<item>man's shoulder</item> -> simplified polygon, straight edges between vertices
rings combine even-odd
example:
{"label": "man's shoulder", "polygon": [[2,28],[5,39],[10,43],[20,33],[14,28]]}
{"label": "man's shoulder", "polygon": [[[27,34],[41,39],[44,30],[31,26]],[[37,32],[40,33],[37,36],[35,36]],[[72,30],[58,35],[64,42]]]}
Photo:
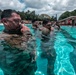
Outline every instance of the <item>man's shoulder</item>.
{"label": "man's shoulder", "polygon": [[12,36],[16,36],[16,34],[8,34],[3,32],[1,33],[0,34],[0,40],[5,40],[3,39],[8,38]]}
{"label": "man's shoulder", "polygon": [[2,39],[6,37],[10,36],[12,35],[7,34],[3,32],[4,33],[0,33],[0,39]]}

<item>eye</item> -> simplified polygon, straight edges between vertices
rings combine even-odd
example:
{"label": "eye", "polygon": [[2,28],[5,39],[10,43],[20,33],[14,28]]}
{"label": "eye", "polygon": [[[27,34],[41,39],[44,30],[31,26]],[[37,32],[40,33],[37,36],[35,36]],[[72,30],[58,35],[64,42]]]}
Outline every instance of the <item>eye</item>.
{"label": "eye", "polygon": [[19,19],[15,19],[12,21],[17,22],[23,22]]}

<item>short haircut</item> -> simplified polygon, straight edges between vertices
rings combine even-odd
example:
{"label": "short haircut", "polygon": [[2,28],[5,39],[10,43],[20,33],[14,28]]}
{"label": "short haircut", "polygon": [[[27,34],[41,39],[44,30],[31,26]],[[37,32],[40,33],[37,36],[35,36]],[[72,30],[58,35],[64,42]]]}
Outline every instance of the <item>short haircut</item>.
{"label": "short haircut", "polygon": [[3,11],[2,10],[1,19],[6,18],[12,17],[11,16],[11,15],[13,12],[18,13],[14,10],[10,9],[7,9]]}
{"label": "short haircut", "polygon": [[50,20],[46,19],[43,20],[43,25],[47,24]]}
{"label": "short haircut", "polygon": [[33,23],[37,20],[33,19],[32,22]]}

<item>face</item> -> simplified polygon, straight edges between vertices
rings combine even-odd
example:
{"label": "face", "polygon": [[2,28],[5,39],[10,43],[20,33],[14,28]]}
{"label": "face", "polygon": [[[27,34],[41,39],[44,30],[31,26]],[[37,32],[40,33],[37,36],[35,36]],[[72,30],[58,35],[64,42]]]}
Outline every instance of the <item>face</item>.
{"label": "face", "polygon": [[51,22],[49,22],[44,26],[49,29],[50,27],[51,29]]}
{"label": "face", "polygon": [[36,20],[33,24],[34,27],[37,28],[38,28],[38,24],[39,25],[37,21]]}
{"label": "face", "polygon": [[20,27],[21,23],[21,19],[20,15],[17,14],[17,13],[13,13],[12,12],[11,17],[7,18],[4,19],[7,20],[3,22],[6,29],[9,30],[13,29],[14,30]]}

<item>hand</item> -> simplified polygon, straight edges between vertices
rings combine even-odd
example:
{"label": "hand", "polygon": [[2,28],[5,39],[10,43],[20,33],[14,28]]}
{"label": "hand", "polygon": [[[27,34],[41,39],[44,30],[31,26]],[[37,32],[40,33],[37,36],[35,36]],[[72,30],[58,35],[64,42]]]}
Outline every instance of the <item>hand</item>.
{"label": "hand", "polygon": [[26,25],[25,27],[23,23],[22,25],[21,33],[22,31],[22,33],[27,31],[31,31],[30,30]]}

